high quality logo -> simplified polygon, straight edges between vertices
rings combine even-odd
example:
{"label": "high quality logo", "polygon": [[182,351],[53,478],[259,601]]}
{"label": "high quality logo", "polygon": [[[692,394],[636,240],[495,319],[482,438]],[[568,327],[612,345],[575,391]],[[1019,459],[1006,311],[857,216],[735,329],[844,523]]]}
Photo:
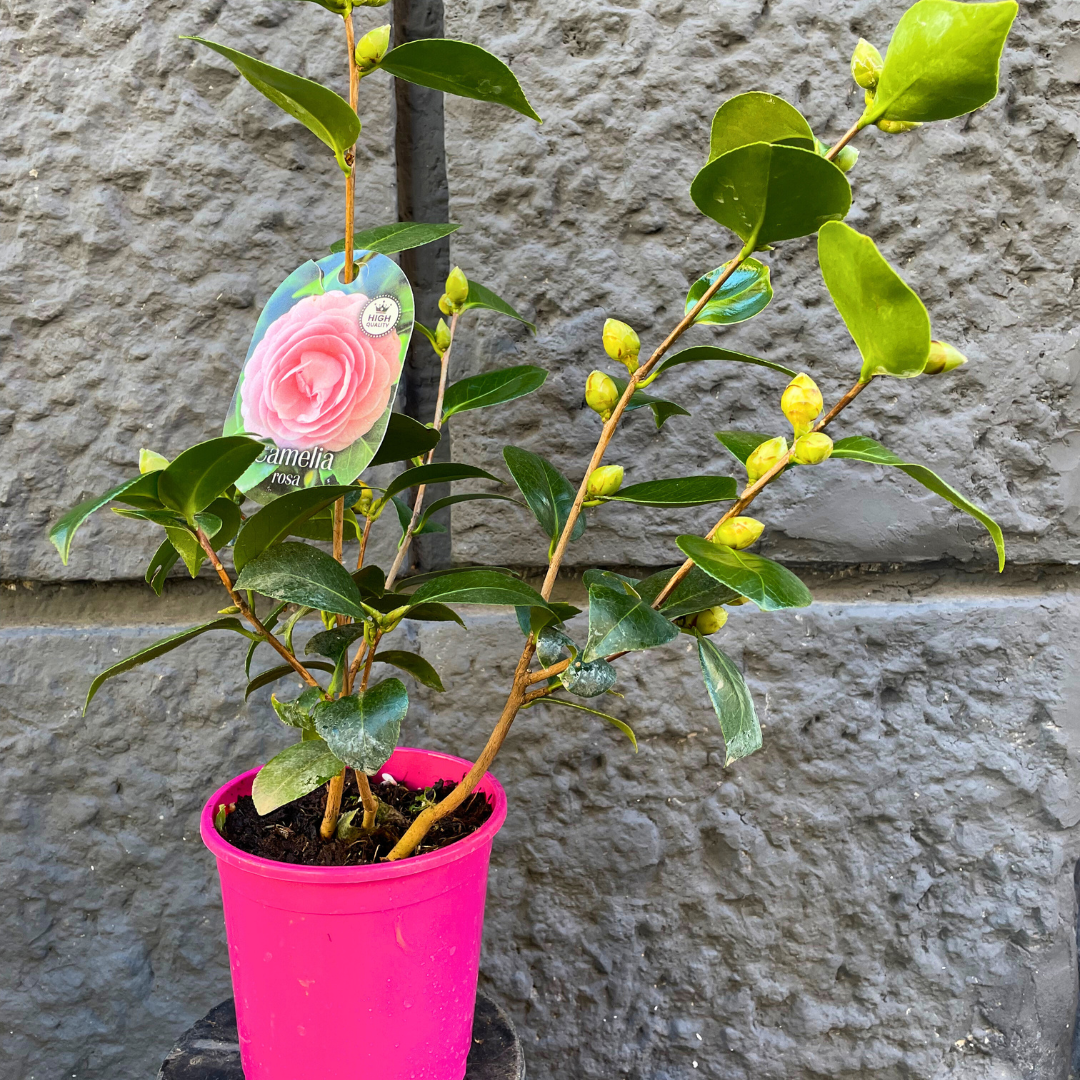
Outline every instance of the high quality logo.
{"label": "high quality logo", "polygon": [[399,302],[395,297],[388,295],[381,295],[372,299],[364,308],[360,318],[361,328],[372,337],[381,337],[393,331],[396,326],[401,314],[401,307]]}

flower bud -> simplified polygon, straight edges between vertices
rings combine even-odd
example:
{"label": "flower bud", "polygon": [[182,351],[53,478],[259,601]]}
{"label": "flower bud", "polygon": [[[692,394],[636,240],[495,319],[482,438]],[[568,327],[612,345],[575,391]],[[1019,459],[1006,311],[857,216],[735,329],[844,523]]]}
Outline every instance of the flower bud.
{"label": "flower bud", "polygon": [[444,320],[440,319],[437,325],[435,333],[435,346],[436,350],[441,357],[451,345],[451,334],[449,328]]}
{"label": "flower bud", "polygon": [[851,57],[851,71],[854,81],[865,90],[871,91],[876,88],[884,65],[880,52],[874,46],[864,39],[860,38]]}
{"label": "flower bud", "polygon": [[351,0],[352,6],[359,7],[380,7],[385,5],[390,0]]}
{"label": "flower bud", "polygon": [[745,462],[749,481],[751,485],[771,469],[788,451],[786,439],[782,435],[758,445]]}
{"label": "flower bud", "polygon": [[764,523],[751,517],[734,517],[722,523],[712,536],[712,542],[736,549],[743,549],[755,543],[760,537],[764,528]]}
{"label": "flower bud", "polygon": [[369,73],[381,62],[389,48],[391,26],[387,24],[375,28],[366,33],[357,43],[354,53],[355,63],[361,75]]}
{"label": "flower bud", "polygon": [[452,306],[461,305],[467,301],[469,293],[469,281],[460,267],[455,266],[446,279],[445,287],[448,300]]}
{"label": "flower bud", "polygon": [[444,293],[439,300],[438,305],[440,312],[444,315],[451,315],[452,313],[450,298]]}
{"label": "flower bud", "polygon": [[796,438],[809,431],[813,423],[821,413],[823,408],[823,398],[815,382],[807,374],[798,374],[788,385],[782,395],[780,407],[793,427]]}
{"label": "flower bud", "polygon": [[834,160],[836,165],[845,173],[850,172],[856,165],[859,155],[859,150],[849,145],[842,148]]}
{"label": "flower bud", "polygon": [[950,371],[966,363],[968,359],[954,347],[943,342],[931,341],[930,353],[922,374],[936,375]]}
{"label": "flower bud", "polygon": [[623,466],[613,465],[611,466],[602,466],[594,470],[590,475],[587,486],[588,495],[595,497],[613,496],[619,489],[622,483],[624,475]]}
{"label": "flower bud", "polygon": [[168,459],[154,451],[142,447],[139,454],[139,470],[141,474],[167,468],[170,463]]}
{"label": "flower bud", "polygon": [[892,134],[904,133],[922,126],[921,123],[882,119],[876,122],[876,126],[885,133]]}
{"label": "flower bud", "polygon": [[691,633],[695,631],[706,637],[717,632],[727,623],[728,614],[722,605],[675,619],[676,624],[682,628],[684,632]]}
{"label": "flower bud", "polygon": [[360,490],[361,494],[357,502],[352,506],[355,513],[365,517],[370,513],[374,497],[372,489],[367,485],[358,481],[356,485]]}
{"label": "flower bud", "polygon": [[793,448],[791,460],[794,464],[805,465],[815,465],[824,461],[831,455],[833,448],[833,443],[830,437],[823,432],[812,432],[802,436],[796,440]]}
{"label": "flower bud", "polygon": [[615,319],[608,318],[603,327],[603,344],[605,351],[610,358],[625,364],[630,375],[636,371],[639,365],[638,360],[640,349],[639,335],[628,325]]}
{"label": "flower bud", "polygon": [[610,376],[600,370],[594,370],[588,377],[585,389],[585,399],[588,406],[600,415],[601,419],[607,422],[620,396],[618,388]]}

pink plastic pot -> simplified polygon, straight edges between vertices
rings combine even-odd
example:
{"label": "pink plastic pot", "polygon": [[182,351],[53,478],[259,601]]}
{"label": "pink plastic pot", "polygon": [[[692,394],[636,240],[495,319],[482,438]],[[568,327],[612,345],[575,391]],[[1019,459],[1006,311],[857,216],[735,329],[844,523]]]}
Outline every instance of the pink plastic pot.
{"label": "pink plastic pot", "polygon": [[[493,805],[493,814],[479,831],[441,850],[392,863],[355,867],[307,867],[280,863],[249,855],[225,842],[212,824],[216,807],[250,793],[257,768],[221,787],[203,808],[200,834],[218,862],[243,1065],[246,1080],[463,1080],[471,1036],[489,858],[493,839],[507,815],[504,790],[489,773],[477,787]],[[383,770],[411,787],[422,788],[440,779],[460,781],[471,764],[459,758],[423,750],[398,748]]]}

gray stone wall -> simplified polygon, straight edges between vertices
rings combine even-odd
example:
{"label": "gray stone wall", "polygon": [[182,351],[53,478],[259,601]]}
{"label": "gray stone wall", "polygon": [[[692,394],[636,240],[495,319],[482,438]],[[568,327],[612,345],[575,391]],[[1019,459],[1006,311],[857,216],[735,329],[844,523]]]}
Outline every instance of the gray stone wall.
{"label": "gray stone wall", "polygon": [[[640,753],[601,721],[538,707],[522,715],[495,768],[512,801],[493,864],[482,977],[519,1023],[532,1075],[543,1078],[1067,1080],[1077,995],[1074,872],[1080,852],[1077,561],[1076,107],[1080,89],[1080,4],[1024,3],[1006,53],[1002,95],[978,115],[891,139],[872,131],[862,139],[851,223],[873,234],[928,303],[936,333],[967,351],[972,363],[950,379],[872,386],[844,426],[931,465],[994,512],[1004,526],[1012,565],[998,577],[980,529],[902,478],[839,462],[800,472],[761,502],[765,552],[796,564],[816,595],[813,608],[776,617],[738,608],[723,639],[745,671],[764,720],[764,751],[730,768],[692,657],[679,645],[619,666],[626,698],[612,709],[637,730]],[[341,175],[322,146],[182,33],[217,39],[343,89],[335,22],[314,3],[0,0],[0,371],[0,838],[0,1076],[17,1080],[152,1076],[176,1034],[229,992],[214,868],[197,838],[197,812],[212,787],[287,743],[262,691],[243,701],[239,641],[211,636],[104,687],[86,718],[80,708],[90,677],[114,660],[222,606],[214,581],[176,578],[160,601],[139,580],[153,544],[136,528],[103,515],[84,530],[65,569],[43,535],[61,509],[128,476],[141,445],[167,452],[217,432],[260,306],[284,274],[340,236]],[[694,212],[687,194],[717,104],[742,89],[769,89],[797,102],[824,138],[844,130],[858,107],[844,70],[858,34],[882,44],[903,4],[854,0],[606,5],[595,0],[553,4],[448,3],[445,27],[511,61],[546,124],[448,98],[444,137],[454,260],[538,322],[538,336],[491,316],[468,315],[456,353],[459,375],[525,361],[553,371],[538,399],[454,421],[453,456],[504,471],[497,451],[511,441],[548,454],[576,480],[598,424],[579,398],[608,314],[633,322],[648,347],[675,321],[687,283],[731,255],[730,239]],[[630,416],[611,453],[634,480],[728,469],[713,429],[777,425],[780,382],[765,373],[700,368],[674,373],[665,388],[694,412],[656,433],[648,416]],[[445,677],[446,694],[416,689],[404,741],[470,756],[479,751],[517,659],[517,632],[504,614],[477,610],[468,633],[434,626],[409,634]],[[810,240],[769,253],[777,297],[763,316],[734,330],[692,333],[810,370],[831,398],[853,379],[858,358],[821,285]],[[571,565],[670,566],[675,532],[710,524],[689,511],[670,526],[646,511],[604,509],[572,552]],[[361,225],[392,220],[397,203],[392,90],[380,75],[362,85]],[[458,508],[450,532],[451,557],[540,569],[545,544],[524,514]],[[440,171],[429,163],[410,174],[409,205],[437,204]],[[409,368],[412,401],[429,394],[423,352]],[[562,594],[582,595],[572,572]]]}

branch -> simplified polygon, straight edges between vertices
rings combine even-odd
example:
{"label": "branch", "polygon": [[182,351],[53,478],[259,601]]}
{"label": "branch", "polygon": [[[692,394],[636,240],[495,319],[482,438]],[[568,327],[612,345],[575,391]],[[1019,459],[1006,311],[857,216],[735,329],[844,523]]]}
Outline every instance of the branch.
{"label": "branch", "polygon": [[834,161],[839,152],[850,142],[861,129],[861,121],[857,121],[825,155],[825,159],[829,161]]}

